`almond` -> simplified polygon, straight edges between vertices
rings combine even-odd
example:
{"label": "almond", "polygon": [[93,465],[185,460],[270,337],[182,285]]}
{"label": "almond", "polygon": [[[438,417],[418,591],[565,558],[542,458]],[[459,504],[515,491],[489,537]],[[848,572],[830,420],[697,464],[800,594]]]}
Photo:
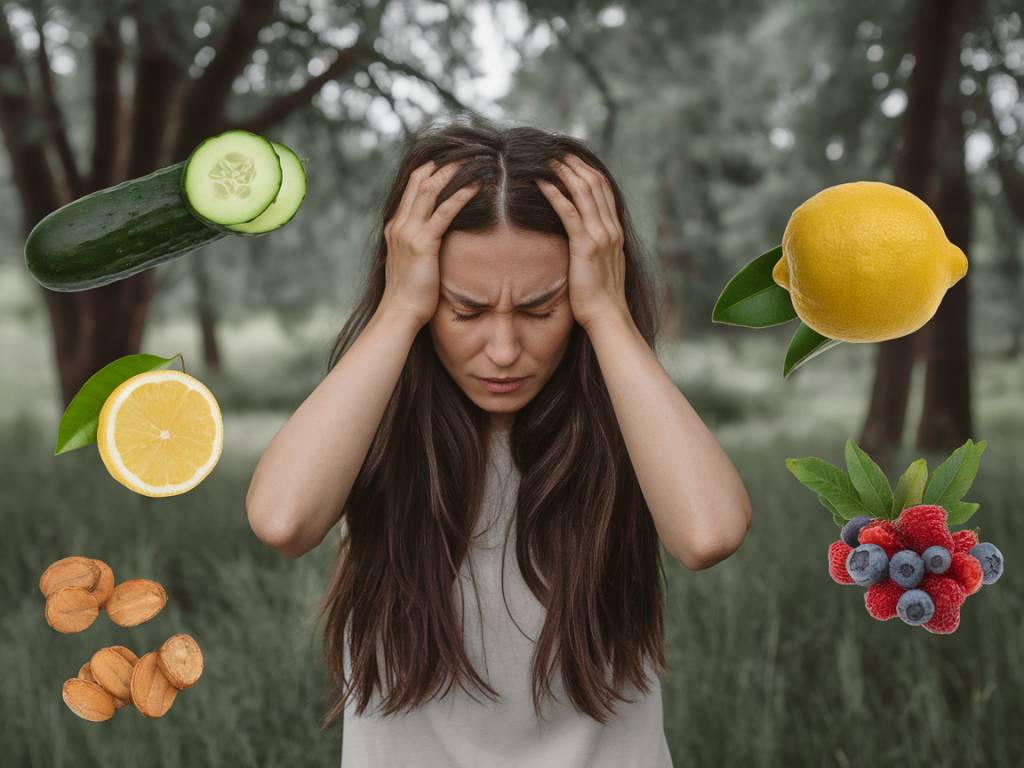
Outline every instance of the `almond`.
{"label": "almond", "polygon": [[110,719],[116,710],[114,699],[101,686],[96,683],[77,678],[66,680],[63,686],[62,693],[64,701],[69,708],[78,716],[89,721],[98,722]]}
{"label": "almond", "polygon": [[135,666],[132,673],[130,689],[132,702],[142,715],[152,718],[161,717],[169,710],[177,694],[177,689],[169,682],[160,669],[157,652],[151,652],[144,655]]}
{"label": "almond", "polygon": [[45,597],[49,597],[55,591],[64,587],[76,586],[91,590],[96,583],[100,575],[100,570],[93,559],[79,556],[70,556],[54,562],[44,571],[39,581],[39,588]]}
{"label": "almond", "polygon": [[92,589],[93,593],[101,607],[103,607],[112,594],[114,587],[114,575],[109,565],[103,561],[96,559],[91,560],[97,566],[99,573],[96,583]]}
{"label": "almond", "polygon": [[176,634],[166,640],[158,651],[158,662],[161,670],[172,685],[179,689],[188,688],[195,684],[203,672],[203,659],[201,651],[195,640],[187,634]]}
{"label": "almond", "polygon": [[46,622],[53,628],[62,633],[70,633],[82,631],[92,625],[99,613],[99,606],[97,600],[87,588],[71,586],[59,589],[49,595],[46,602],[45,611]]}
{"label": "almond", "polygon": [[113,648],[104,648],[97,651],[90,660],[91,673],[95,680],[99,684],[116,699],[127,700],[131,698],[130,686],[134,664]]}
{"label": "almond", "polygon": [[146,579],[131,579],[117,585],[105,606],[109,617],[114,623],[124,627],[134,627],[154,617],[165,606],[167,599],[166,591],[159,583]]}
{"label": "almond", "polygon": [[90,667],[90,662],[86,662],[86,663],[82,665],[78,673],[77,678],[85,680],[91,682],[96,682],[95,678],[92,675]]}
{"label": "almond", "polygon": [[110,646],[111,649],[118,652],[134,666],[140,658],[132,651],[124,646],[117,645],[115,646]]}

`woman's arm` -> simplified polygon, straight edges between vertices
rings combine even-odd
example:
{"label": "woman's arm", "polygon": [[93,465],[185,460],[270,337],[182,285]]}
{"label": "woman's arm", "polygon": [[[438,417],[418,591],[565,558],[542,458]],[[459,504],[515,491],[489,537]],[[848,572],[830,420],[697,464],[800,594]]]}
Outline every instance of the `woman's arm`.
{"label": "woman's arm", "polygon": [[706,569],[732,554],[741,545],[751,524],[751,502],[737,470],[693,408],[674,384],[629,317],[610,314],[590,324],[587,331],[596,352],[629,455],[662,542],[669,554],[690,570]]}
{"label": "woman's arm", "polygon": [[362,465],[415,338],[422,325],[405,313],[381,305],[353,344],[273,438],[257,463],[244,504],[251,528],[261,541],[289,557],[297,558],[317,546],[340,517],[340,513]]}

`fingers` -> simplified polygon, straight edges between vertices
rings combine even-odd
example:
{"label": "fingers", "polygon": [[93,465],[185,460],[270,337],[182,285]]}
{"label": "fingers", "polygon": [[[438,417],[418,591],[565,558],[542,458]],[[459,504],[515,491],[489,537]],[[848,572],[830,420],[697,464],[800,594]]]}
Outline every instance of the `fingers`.
{"label": "fingers", "polygon": [[395,222],[392,231],[403,229],[411,224],[414,228],[414,232],[418,232],[425,226],[436,201],[437,195],[447,184],[464,161],[457,161],[446,164],[438,170],[435,163],[431,160],[414,171],[406,188],[399,210],[395,216]]}
{"label": "fingers", "polygon": [[465,204],[477,194],[482,186],[482,181],[476,181],[461,188],[441,204],[433,214],[422,231],[433,240],[440,240],[448,228],[455,215],[463,208]]}
{"label": "fingers", "polygon": [[619,242],[623,237],[610,184],[602,173],[598,172],[573,154],[567,154],[563,163],[555,162],[555,170],[572,193],[572,200],[582,217],[584,226],[597,243]]}

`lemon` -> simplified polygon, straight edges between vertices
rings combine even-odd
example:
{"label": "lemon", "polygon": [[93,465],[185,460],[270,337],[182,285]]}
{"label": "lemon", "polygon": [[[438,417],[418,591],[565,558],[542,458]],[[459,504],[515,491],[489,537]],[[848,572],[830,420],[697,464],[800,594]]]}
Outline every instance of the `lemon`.
{"label": "lemon", "polygon": [[223,443],[223,424],[219,405],[209,389],[197,379],[181,371],[161,370],[141,373],[122,382],[106,399],[99,415],[97,445],[103,462],[112,477],[133,491],[151,497],[171,496],[187,492],[199,484],[213,469],[220,457]]}
{"label": "lemon", "polygon": [[794,309],[802,322],[827,338],[850,342],[876,342],[900,337],[919,329],[934,315],[946,291],[966,274],[968,265],[964,252],[948,240],[937,217],[921,199],[899,187],[875,181],[860,181],[831,186],[815,194],[793,211],[783,235],[782,257],[773,267],[772,278],[789,292]]}

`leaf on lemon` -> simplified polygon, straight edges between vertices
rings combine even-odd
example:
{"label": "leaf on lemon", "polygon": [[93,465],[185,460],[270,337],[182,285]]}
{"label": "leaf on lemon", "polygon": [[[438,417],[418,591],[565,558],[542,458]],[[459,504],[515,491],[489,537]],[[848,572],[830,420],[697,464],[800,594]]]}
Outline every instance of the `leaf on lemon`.
{"label": "leaf on lemon", "polygon": [[939,505],[949,510],[954,503],[960,500],[970,487],[978,471],[981,456],[987,445],[986,440],[975,444],[969,438],[963,445],[953,451],[948,458],[933,471],[926,485],[922,499],[922,503]]}
{"label": "leaf on lemon", "polygon": [[805,324],[801,322],[793,336],[788,347],[784,363],[784,378],[788,378],[791,372],[814,357],[841,343],[841,340],[830,339],[818,333]]}
{"label": "leaf on lemon", "polygon": [[888,480],[881,468],[850,437],[845,443],[845,456],[848,474],[852,483],[864,505],[871,510],[870,517],[887,518],[892,508],[893,494]]}
{"label": "leaf on lemon", "polygon": [[756,258],[743,267],[726,285],[713,308],[712,322],[756,328],[769,327],[791,321],[797,317],[788,292],[773,281],[772,270],[782,256],[782,249],[779,245]]}
{"label": "leaf on lemon", "polygon": [[927,461],[922,458],[911,463],[899,479],[893,494],[893,500],[889,519],[896,519],[904,508],[921,504],[924,490],[928,477]]}
{"label": "leaf on lemon", "polygon": [[848,520],[860,515],[870,515],[870,511],[865,506],[848,476],[838,468],[817,457],[789,458],[785,460],[786,466],[799,481],[831,504],[842,518]]}
{"label": "leaf on lemon", "polygon": [[54,456],[95,443],[99,414],[106,399],[116,387],[129,378],[146,371],[168,368],[184,369],[181,353],[168,359],[146,353],[124,356],[108,364],[92,375],[82,386],[69,403],[59,423],[57,441]]}

